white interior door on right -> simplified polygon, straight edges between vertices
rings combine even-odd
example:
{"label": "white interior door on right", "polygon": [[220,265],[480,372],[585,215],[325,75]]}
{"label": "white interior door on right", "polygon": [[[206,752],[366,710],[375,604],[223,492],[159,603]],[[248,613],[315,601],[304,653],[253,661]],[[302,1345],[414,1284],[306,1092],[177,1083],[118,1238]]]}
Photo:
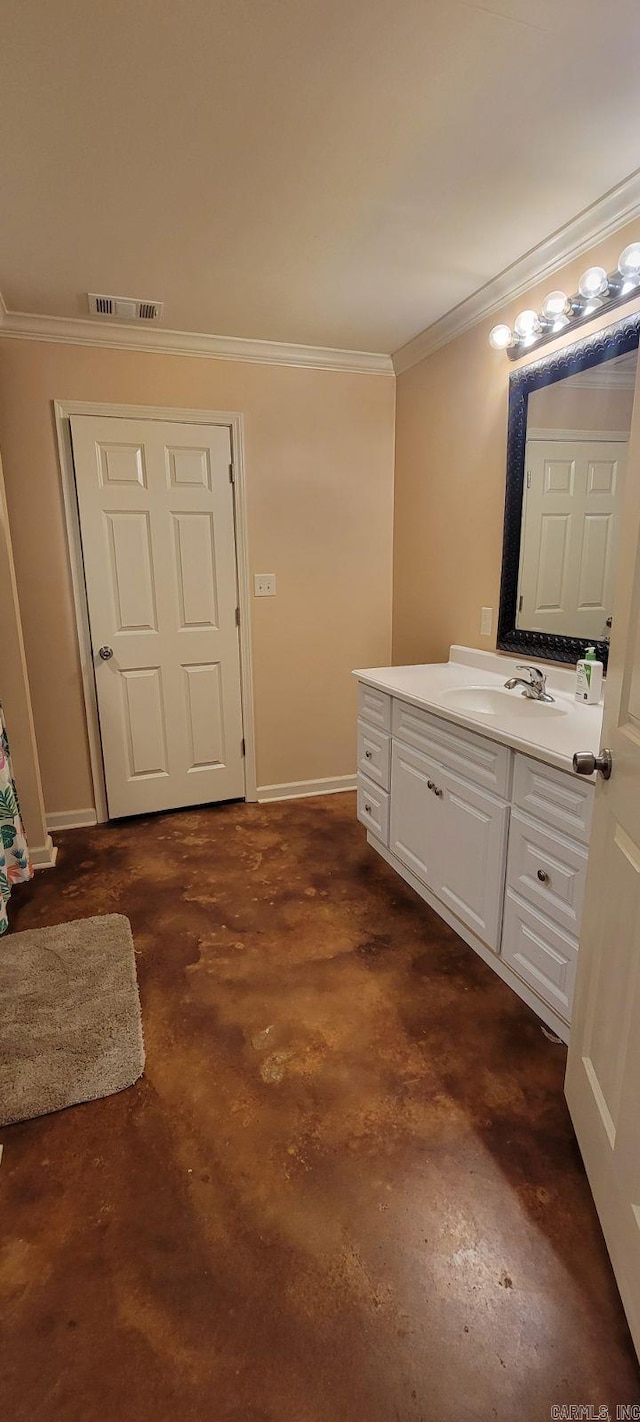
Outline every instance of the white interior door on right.
{"label": "white interior door on right", "polygon": [[626,483],[620,511],[620,551],[614,603],[613,628],[605,696],[602,748],[611,751],[611,778],[598,775],[566,1080],[567,1099],[636,1348],[640,1353],[640,383],[637,378]]}
{"label": "white interior door on right", "polygon": [[229,426],[73,414],[71,427],[83,556],[109,816],[116,817],[243,797],[245,793],[235,530]]}
{"label": "white interior door on right", "polygon": [[523,528],[519,586],[518,626],[530,630],[598,640],[606,636],[606,620],[611,617],[618,541],[619,510],[628,446],[621,441],[533,439],[526,444]]}

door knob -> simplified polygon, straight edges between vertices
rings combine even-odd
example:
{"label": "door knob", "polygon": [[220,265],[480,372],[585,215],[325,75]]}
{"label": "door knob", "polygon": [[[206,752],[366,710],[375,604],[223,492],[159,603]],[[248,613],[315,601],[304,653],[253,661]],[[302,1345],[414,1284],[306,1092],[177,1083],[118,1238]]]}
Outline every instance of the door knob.
{"label": "door knob", "polygon": [[106,661],[110,659],[113,655],[113,650],[111,647],[104,645],[99,650],[99,655],[102,660]]}
{"label": "door knob", "polygon": [[612,754],[608,748],[603,748],[597,756],[592,753],[575,753],[573,757],[573,769],[577,774],[590,775],[596,770],[600,772],[606,781],[610,778],[612,771]]}

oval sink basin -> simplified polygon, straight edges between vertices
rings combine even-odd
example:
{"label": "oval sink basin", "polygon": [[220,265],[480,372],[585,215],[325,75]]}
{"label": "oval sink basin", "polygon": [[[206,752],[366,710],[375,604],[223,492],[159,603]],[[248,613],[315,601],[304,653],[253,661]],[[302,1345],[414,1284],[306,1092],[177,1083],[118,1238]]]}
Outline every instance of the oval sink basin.
{"label": "oval sink basin", "polygon": [[519,689],[510,691],[494,687],[470,686],[451,689],[439,698],[440,703],[453,709],[481,716],[499,716],[507,718],[516,718],[538,716],[559,716],[567,714],[567,708],[557,702],[549,702],[537,701],[523,696]]}

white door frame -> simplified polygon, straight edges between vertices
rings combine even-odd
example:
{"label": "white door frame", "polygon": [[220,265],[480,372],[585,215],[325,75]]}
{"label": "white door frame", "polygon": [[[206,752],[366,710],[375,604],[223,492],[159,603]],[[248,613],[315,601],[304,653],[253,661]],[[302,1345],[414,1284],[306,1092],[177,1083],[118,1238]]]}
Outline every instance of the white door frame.
{"label": "white door frame", "polygon": [[240,668],[244,747],[245,800],[254,802],[257,798],[250,606],[250,591],[243,417],[241,413],[167,407],[135,406],[64,400],[53,400],[77,630],[97,823],[108,821],[107,802],[87,599],[84,575],[80,526],[71,437],[70,417],[76,415],[169,421],[176,423],[227,426],[230,431],[234,479],[233,487],[238,595],[240,611]]}

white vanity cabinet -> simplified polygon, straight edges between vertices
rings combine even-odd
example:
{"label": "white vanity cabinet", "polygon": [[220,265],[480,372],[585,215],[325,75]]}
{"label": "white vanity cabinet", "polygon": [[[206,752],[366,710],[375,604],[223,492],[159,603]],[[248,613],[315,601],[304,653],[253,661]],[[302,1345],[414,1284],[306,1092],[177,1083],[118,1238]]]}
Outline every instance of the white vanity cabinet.
{"label": "white vanity cabinet", "polygon": [[393,737],[389,849],[493,950],[498,946],[501,923],[501,909],[509,804],[472,784],[473,764],[464,764],[465,739],[459,738],[454,756],[466,776],[445,766],[447,747],[441,748],[442,761],[437,761]]}
{"label": "white vanity cabinet", "polygon": [[525,756],[516,754],[508,858],[502,948],[503,961],[566,1021],[570,1021],[586,875],[593,800],[593,785]]}
{"label": "white vanity cabinet", "polygon": [[568,1035],[586,871],[594,785],[403,700],[361,683],[359,689],[358,754],[358,816],[367,829],[369,841],[396,869],[566,1041]]}

